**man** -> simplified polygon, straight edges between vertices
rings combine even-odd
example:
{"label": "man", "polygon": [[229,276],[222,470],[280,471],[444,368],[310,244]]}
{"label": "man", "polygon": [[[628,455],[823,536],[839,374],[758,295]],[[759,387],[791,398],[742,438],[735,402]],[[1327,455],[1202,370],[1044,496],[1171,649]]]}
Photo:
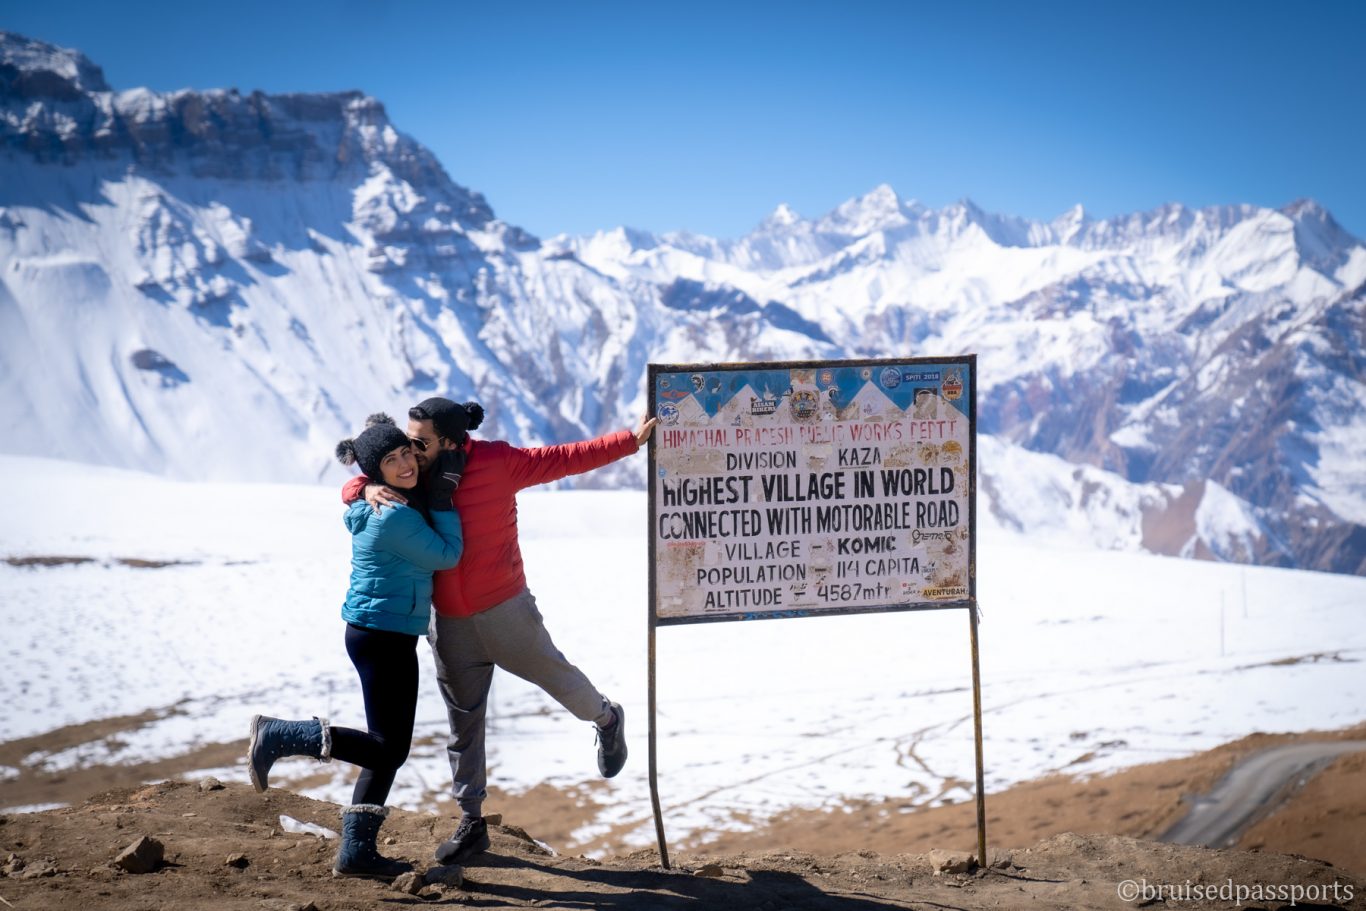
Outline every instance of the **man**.
{"label": "man", "polygon": [[[636,431],[623,430],[584,442],[524,449],[499,441],[473,440],[467,433],[482,421],[483,409],[475,403],[459,404],[443,398],[428,398],[409,411],[408,433],[423,471],[443,449],[464,452],[466,469],[452,499],[463,524],[465,549],[458,567],[434,574],[432,621],[429,632],[440,690],[447,708],[451,733],[447,749],[453,777],[453,795],[463,814],[456,831],[435,853],[439,862],[460,865],[490,846],[481,806],[486,796],[485,717],[493,670],[496,665],[537,685],[580,719],[595,723],[599,772],[610,779],[620,771],[627,757],[623,708],[605,697],[554,645],[526,583],[518,538],[515,494],[520,490],[598,468],[638,451],[650,436],[657,420],[643,418]],[[377,511],[387,502],[405,502],[397,492],[359,476],[345,484],[342,498],[349,503],[363,496]]]}

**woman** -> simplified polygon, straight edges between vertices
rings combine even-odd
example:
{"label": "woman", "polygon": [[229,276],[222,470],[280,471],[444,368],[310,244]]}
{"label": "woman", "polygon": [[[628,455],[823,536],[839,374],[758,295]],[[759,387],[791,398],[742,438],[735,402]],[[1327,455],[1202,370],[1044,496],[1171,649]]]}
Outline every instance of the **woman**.
{"label": "woman", "polygon": [[[342,615],[346,623],[345,646],[361,679],[368,731],[328,726],[326,719],[288,721],[257,715],[250,722],[249,771],[256,790],[265,791],[270,767],[283,756],[306,755],[326,762],[334,757],[361,767],[350,807],[343,811],[343,832],[333,874],[387,878],[409,871],[412,865],[381,856],[376,847],[378,832],[387,813],[385,802],[397,771],[408,756],[418,695],[417,639],[428,630],[433,571],[455,566],[463,550],[461,526],[451,500],[460,478],[464,453],[444,451],[434,462],[424,492],[409,496],[408,505],[391,506],[376,514],[363,500],[351,505],[344,517],[352,536],[352,572]],[[343,464],[358,464],[366,475],[408,492],[418,489],[419,473],[411,442],[386,414],[371,415],[364,433],[338,444],[335,454]]]}

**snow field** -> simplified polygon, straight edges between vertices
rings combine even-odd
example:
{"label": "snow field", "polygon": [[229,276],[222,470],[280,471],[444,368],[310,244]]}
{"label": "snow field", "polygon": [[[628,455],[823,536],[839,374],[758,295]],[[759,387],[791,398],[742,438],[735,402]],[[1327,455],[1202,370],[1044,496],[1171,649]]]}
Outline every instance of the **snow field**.
{"label": "snow field", "polygon": [[[153,711],[159,720],[70,750],[27,758],[54,768],[184,754],[201,745],[241,740],[252,713],[328,717],[334,724],[363,725],[359,687],[342,645],[341,605],[350,550],[335,487],[182,483],[113,469],[6,456],[0,466],[12,480],[20,519],[0,531],[0,557],[85,556],[97,562],[55,567],[0,566],[7,696],[0,740],[14,740],[70,724]],[[993,525],[984,501],[978,547],[986,780],[990,791],[1057,770],[1090,774],[1195,752],[1252,732],[1344,727],[1366,718],[1366,688],[1357,665],[1366,653],[1366,579],[1183,560],[1079,547],[1058,536],[1034,540]],[[664,627],[658,630],[659,788],[670,838],[750,823],[792,807],[836,807],[850,800],[893,800],[902,808],[970,799],[974,769],[968,616],[961,610]],[[528,581],[559,647],[627,711],[631,758],[622,776],[601,784],[593,763],[593,733],[532,685],[500,672],[495,677],[489,728],[490,781],[513,792],[544,782],[569,789],[590,782],[599,812],[580,837],[611,829],[644,846],[654,842],[646,774],[647,504],[642,492],[526,493],[519,498]],[[425,644],[420,643],[421,694],[414,748],[390,801],[412,809],[427,807],[450,786],[444,750],[446,723]],[[347,801],[354,769],[294,759],[278,766],[278,781],[326,772],[330,779],[305,793]],[[187,563],[140,569],[116,561],[129,557]],[[244,782],[242,767],[210,771]]]}

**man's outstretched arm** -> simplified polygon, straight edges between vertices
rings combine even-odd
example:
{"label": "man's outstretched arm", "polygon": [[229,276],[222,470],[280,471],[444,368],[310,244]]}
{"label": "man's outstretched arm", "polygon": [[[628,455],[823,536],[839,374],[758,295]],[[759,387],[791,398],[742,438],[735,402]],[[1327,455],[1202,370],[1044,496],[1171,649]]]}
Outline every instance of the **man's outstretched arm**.
{"label": "man's outstretched arm", "polygon": [[655,418],[644,415],[635,430],[624,430],[580,442],[533,448],[508,447],[506,455],[509,475],[518,489],[556,481],[571,475],[583,473],[604,466],[638,451],[648,440],[657,422]]}

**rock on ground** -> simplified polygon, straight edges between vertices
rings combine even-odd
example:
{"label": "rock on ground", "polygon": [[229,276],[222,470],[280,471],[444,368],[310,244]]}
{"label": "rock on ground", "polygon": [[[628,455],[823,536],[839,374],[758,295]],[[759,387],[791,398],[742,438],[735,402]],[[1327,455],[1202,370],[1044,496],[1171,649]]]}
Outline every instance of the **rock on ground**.
{"label": "rock on ground", "polygon": [[164,848],[161,842],[153,838],[142,836],[129,845],[114,858],[114,864],[131,874],[144,874],[153,872],[161,865],[164,855]]}

